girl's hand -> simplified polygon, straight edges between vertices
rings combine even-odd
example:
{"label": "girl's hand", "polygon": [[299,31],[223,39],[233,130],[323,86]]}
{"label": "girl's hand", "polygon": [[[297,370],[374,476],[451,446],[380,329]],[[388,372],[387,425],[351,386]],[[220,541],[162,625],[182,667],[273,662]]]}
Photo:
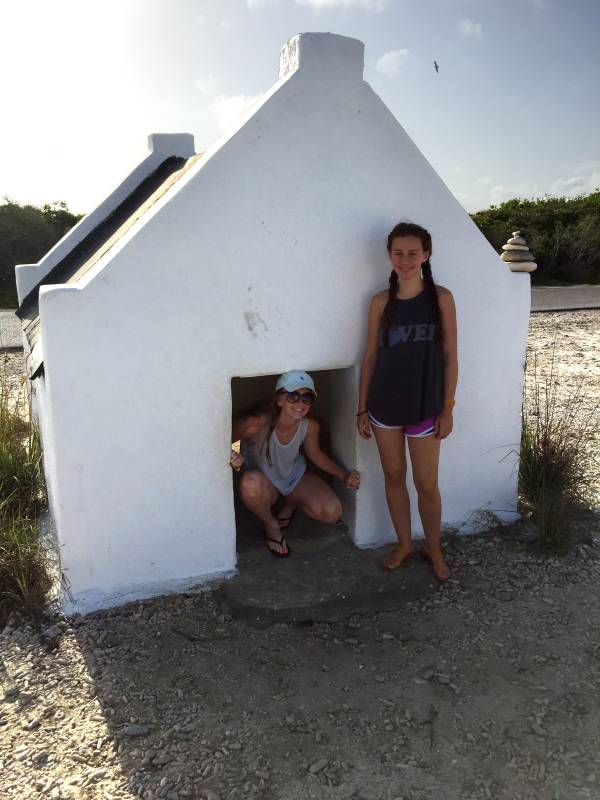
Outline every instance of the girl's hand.
{"label": "girl's hand", "polygon": [[368,413],[365,412],[357,417],[357,428],[359,435],[363,438],[367,440],[371,438],[371,425],[369,420]]}
{"label": "girl's hand", "polygon": [[239,471],[244,463],[244,459],[242,455],[231,449],[230,465],[235,471]]}
{"label": "girl's hand", "polygon": [[453,418],[452,409],[445,407],[435,421],[434,430],[436,438],[444,439],[452,432],[453,426]]}
{"label": "girl's hand", "polygon": [[346,472],[342,480],[345,487],[346,488],[354,490],[358,490],[360,483],[360,473],[354,469],[350,471]]}

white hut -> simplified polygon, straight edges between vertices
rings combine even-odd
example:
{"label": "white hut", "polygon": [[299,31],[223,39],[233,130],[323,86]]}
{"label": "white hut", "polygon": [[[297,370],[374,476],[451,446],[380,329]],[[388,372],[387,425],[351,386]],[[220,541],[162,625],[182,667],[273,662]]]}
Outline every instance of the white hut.
{"label": "white hut", "polygon": [[228,464],[233,379],[275,375],[292,367],[310,370],[329,391],[328,423],[337,459],[362,471],[361,491],[344,496],[345,518],[356,546],[371,547],[395,539],[385,503],[382,476],[374,443],[361,440],[355,430],[358,374],[370,295],[387,284],[386,234],[398,220],[412,220],[430,229],[434,240],[434,279],[453,290],[458,309],[460,375],[453,434],[442,447],[441,476],[445,523],[464,527],[480,509],[513,519],[516,508],[516,463],[505,455],[519,442],[521,386],[529,306],[529,278],[509,271],[380,99],[363,79],[363,43],[333,34],[301,34],[290,39],[281,52],[279,80],[238,126],[203,155],[194,155],[191,135],[151,135],[150,154],[129,177],[37,264],[17,266],[17,281],[32,378],[42,431],[51,509],[73,598],[65,607],[84,611],[186,587],[236,569],[236,538],[231,474]]}

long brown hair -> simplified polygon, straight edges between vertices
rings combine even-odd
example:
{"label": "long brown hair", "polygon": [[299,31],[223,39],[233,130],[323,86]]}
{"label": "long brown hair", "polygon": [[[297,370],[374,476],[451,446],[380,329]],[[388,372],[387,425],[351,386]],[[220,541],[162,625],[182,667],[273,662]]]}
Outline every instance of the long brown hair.
{"label": "long brown hair", "polygon": [[[272,435],[275,429],[278,418],[281,412],[281,408],[277,403],[278,396],[286,393],[286,389],[281,389],[270,398],[262,400],[240,413],[239,417],[250,416],[266,416],[267,420],[267,432],[261,446],[264,451],[267,462],[272,468],[272,461],[270,449],[270,443]],[[312,406],[310,406],[308,411],[304,418],[313,418]]]}
{"label": "long brown hair", "polygon": [[[429,256],[422,266],[422,275],[431,306],[434,324],[434,339],[439,342],[442,338],[441,315],[438,294],[433,278],[430,260],[432,252],[432,239],[430,233],[422,227],[414,223],[402,222],[396,225],[389,234],[387,240],[387,250],[390,255],[393,242],[396,237],[414,236],[420,240],[423,250],[428,252]],[[382,324],[383,342],[385,346],[389,347],[389,333],[391,325],[393,312],[393,302],[397,295],[398,287],[398,277],[396,271],[392,270],[389,280],[388,298],[382,314]]]}

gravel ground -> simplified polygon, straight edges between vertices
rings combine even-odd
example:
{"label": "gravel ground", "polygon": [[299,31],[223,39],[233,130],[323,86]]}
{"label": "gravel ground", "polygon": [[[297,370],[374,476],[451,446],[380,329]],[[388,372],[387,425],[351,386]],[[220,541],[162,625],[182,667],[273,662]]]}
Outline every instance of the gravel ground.
{"label": "gravel ground", "polygon": [[[480,800],[571,800],[600,798],[600,661],[598,584],[600,577],[600,517],[591,515],[578,521],[574,547],[564,558],[551,557],[535,549],[535,531],[526,523],[472,537],[451,537],[446,544],[454,578],[429,598],[408,604],[403,611],[356,616],[338,623],[295,626],[283,623],[259,631],[224,615],[211,592],[158,599],[49,624],[40,631],[14,620],[0,635],[0,799],[7,800],[41,797],[104,800],[132,798],[290,800],[309,798],[365,800]],[[530,350],[538,349],[540,370],[548,369],[549,344],[559,330],[557,352],[570,377],[584,375],[591,394],[600,394],[600,311],[532,316]]]}

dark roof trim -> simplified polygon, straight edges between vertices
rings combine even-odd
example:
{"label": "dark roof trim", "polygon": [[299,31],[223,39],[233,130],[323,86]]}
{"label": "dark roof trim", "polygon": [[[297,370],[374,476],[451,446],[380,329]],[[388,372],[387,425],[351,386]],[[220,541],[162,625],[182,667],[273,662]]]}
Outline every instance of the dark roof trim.
{"label": "dark roof trim", "polygon": [[31,379],[43,374],[41,331],[39,312],[39,290],[42,285],[75,283],[87,273],[148,211],[204,154],[199,154],[186,158],[172,156],[161,163],[158,168],[133,190],[131,194],[70,251],[34,288],[24,299],[16,313],[21,320],[29,351],[27,359],[27,369]]}
{"label": "dark roof trim", "polygon": [[38,314],[39,291],[40,285],[62,284],[73,280],[80,267],[87,262],[90,258],[119,228],[160,186],[166,179],[186,163],[186,158],[172,156],[165,160],[140,184],[101,222],[70,251],[56,266],[51,269],[25,297],[16,312],[21,320],[30,319]]}

